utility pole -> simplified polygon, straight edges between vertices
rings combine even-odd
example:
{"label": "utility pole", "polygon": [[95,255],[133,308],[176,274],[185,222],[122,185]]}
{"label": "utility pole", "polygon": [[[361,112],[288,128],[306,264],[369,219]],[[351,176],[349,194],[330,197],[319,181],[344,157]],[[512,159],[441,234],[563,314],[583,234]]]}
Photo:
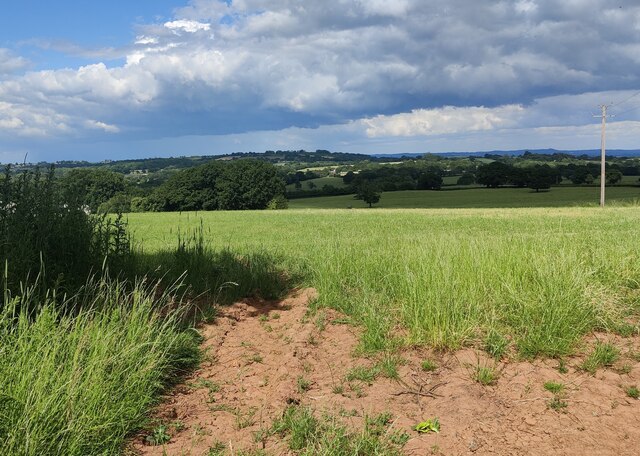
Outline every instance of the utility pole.
{"label": "utility pole", "polygon": [[606,172],[606,160],[605,156],[606,138],[606,129],[607,109],[610,105],[601,105],[600,107],[602,111],[601,115],[593,117],[602,117],[601,138],[601,156],[600,199],[600,207],[604,208],[605,204],[605,194]]}

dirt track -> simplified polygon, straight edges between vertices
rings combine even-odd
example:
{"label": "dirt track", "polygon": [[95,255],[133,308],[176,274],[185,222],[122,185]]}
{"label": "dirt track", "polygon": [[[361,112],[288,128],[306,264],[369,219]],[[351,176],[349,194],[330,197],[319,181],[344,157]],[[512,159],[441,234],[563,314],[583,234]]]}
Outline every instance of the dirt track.
{"label": "dirt track", "polygon": [[[290,454],[285,443],[274,436],[261,440],[254,435],[268,428],[289,404],[299,402],[343,418],[350,425],[361,429],[364,415],[390,411],[393,415],[392,429],[407,431],[412,436],[402,450],[407,454],[486,455],[564,454],[569,455],[640,455],[640,401],[627,397],[622,386],[640,385],[640,363],[627,355],[632,351],[638,352],[640,339],[614,339],[623,354],[613,369],[599,370],[594,377],[575,368],[581,359],[568,359],[569,373],[558,373],[556,360],[499,364],[500,376],[495,386],[483,386],[471,379],[474,365],[492,363],[482,353],[469,349],[445,355],[436,355],[424,349],[406,350],[400,354],[407,362],[399,368],[401,382],[380,377],[372,384],[353,390],[343,380],[349,368],[360,365],[370,365],[374,361],[352,356],[358,340],[358,328],[342,324],[331,324],[341,317],[333,311],[323,311],[325,324],[316,324],[316,317],[307,318],[307,305],[316,292],[307,288],[280,302],[248,300],[223,309],[216,323],[202,327],[208,359],[183,385],[176,388],[157,411],[157,419],[167,424],[171,440],[164,446],[147,446],[144,435],[138,436],[132,444],[133,452],[146,455],[205,455],[216,442],[224,443],[230,455],[239,450],[265,448],[268,454]],[[566,384],[566,407],[557,412],[547,406],[553,395],[542,387],[547,380]],[[411,429],[417,422],[438,416],[442,432],[420,435]],[[435,359],[440,367],[433,372],[423,372],[420,366],[425,358]],[[435,398],[414,393],[427,391],[437,385]],[[299,378],[309,381],[308,390],[300,392]]]}

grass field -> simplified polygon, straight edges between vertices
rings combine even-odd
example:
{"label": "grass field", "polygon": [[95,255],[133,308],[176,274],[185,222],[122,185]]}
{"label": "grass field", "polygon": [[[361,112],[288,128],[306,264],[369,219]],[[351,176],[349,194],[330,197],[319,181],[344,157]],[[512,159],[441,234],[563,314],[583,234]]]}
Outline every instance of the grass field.
{"label": "grass field", "polygon": [[[341,177],[332,177],[328,176],[315,179],[311,179],[306,181],[301,182],[302,186],[302,190],[310,190],[309,183],[313,183],[315,187],[313,188],[321,189],[325,185],[332,186],[338,188],[343,188],[346,186],[343,181]],[[286,186],[286,190],[289,192],[295,191],[295,184],[290,184]]]}
{"label": "grass field", "polygon": [[[599,201],[599,187],[554,187],[549,191],[542,191],[537,193],[529,189],[505,188],[494,189],[482,188],[473,188],[453,190],[431,191],[410,191],[388,192],[383,193],[380,202],[373,207],[382,208],[492,208],[527,207],[554,207],[592,205],[597,205]],[[306,198],[291,200],[289,205],[292,209],[315,208],[363,208],[368,207],[364,202],[354,199],[353,195]],[[607,189],[607,197],[610,202],[615,203],[631,202],[640,198],[640,187],[612,187]]]}
{"label": "grass field", "polygon": [[[454,348],[473,343],[498,352],[513,350],[523,356],[563,356],[573,352],[584,335],[599,328],[626,334],[637,332],[634,319],[638,312],[637,289],[640,283],[640,214],[637,207],[600,209],[596,208],[528,209],[390,210],[353,211],[345,210],[291,210],[287,211],[129,214],[129,222],[135,237],[151,253],[174,241],[176,230],[188,231],[203,226],[208,241],[213,248],[226,248],[241,255],[263,253],[319,291],[318,305],[336,308],[365,328],[360,348],[366,351],[388,349],[400,344],[424,344],[439,348]],[[416,192],[441,197],[448,192]]]}

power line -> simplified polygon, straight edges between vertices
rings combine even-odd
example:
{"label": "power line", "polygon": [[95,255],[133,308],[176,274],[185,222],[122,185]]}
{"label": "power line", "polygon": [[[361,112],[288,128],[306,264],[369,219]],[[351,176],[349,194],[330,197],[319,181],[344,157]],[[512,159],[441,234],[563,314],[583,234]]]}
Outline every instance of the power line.
{"label": "power line", "polygon": [[635,110],[640,109],[640,106],[635,106],[637,107],[632,108],[616,114],[616,116],[620,116],[624,114]]}
{"label": "power line", "polygon": [[640,95],[640,91],[638,91],[636,92],[627,98],[617,103],[614,103],[609,106],[611,107],[618,106],[627,102],[633,98],[639,95]]}

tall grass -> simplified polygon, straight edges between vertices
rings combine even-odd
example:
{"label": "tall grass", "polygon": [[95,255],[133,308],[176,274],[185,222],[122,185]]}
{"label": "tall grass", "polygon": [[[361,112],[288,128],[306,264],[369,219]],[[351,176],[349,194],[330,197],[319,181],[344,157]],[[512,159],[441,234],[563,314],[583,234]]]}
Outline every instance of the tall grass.
{"label": "tall grass", "polygon": [[[13,297],[6,291],[4,298],[4,308],[0,316],[0,455],[66,455],[119,454],[126,435],[144,422],[145,413],[155,401],[160,391],[199,360],[198,337],[195,332],[179,330],[179,316],[172,311],[162,317],[159,308],[173,306],[171,294],[157,295],[157,290],[141,282],[129,288],[122,283],[100,280],[88,282],[87,290],[66,300],[63,306],[51,297],[41,303],[27,302],[38,298],[32,292]],[[61,314],[59,308],[72,306],[83,309],[74,316]],[[25,309],[37,306],[41,310],[34,319]]]}
{"label": "tall grass", "polygon": [[135,234],[144,240],[147,250],[156,249],[173,226],[185,228],[203,223],[213,246],[224,246],[240,252],[265,251],[279,259],[283,268],[300,273],[306,284],[319,289],[318,305],[333,307],[349,315],[364,327],[361,348],[366,351],[385,349],[398,344],[423,344],[447,349],[476,344],[481,347],[487,335],[503,340],[523,357],[562,356],[574,352],[583,336],[593,330],[638,332],[638,325],[631,323],[639,316],[640,252],[640,215],[635,208],[572,208],[568,209],[430,210],[394,210],[380,211],[314,210],[261,213],[170,214],[133,214],[128,217]]}
{"label": "tall grass", "polygon": [[[20,283],[37,281],[44,291],[52,287],[71,292],[82,285],[91,271],[99,272],[106,259],[115,267],[123,267],[129,252],[127,235],[121,219],[112,220],[87,214],[80,203],[80,195],[65,193],[57,187],[52,167],[45,175],[39,170],[23,173],[16,176],[12,175],[10,167],[6,167],[4,175],[0,179],[0,263],[7,275],[4,279],[12,289],[19,287]],[[3,268],[8,261],[9,269]]]}

